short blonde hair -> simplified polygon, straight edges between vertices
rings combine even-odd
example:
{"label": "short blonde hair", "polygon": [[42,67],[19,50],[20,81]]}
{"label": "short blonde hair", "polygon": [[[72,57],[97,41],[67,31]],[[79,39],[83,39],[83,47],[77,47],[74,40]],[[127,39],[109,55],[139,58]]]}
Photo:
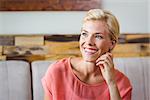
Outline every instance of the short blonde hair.
{"label": "short blonde hair", "polygon": [[117,18],[110,12],[105,10],[99,9],[92,9],[90,10],[89,10],[83,20],[83,22],[85,22],[91,20],[101,20],[106,22],[108,30],[111,34],[110,35],[111,39],[117,41],[118,41],[118,39],[120,32],[119,24]]}

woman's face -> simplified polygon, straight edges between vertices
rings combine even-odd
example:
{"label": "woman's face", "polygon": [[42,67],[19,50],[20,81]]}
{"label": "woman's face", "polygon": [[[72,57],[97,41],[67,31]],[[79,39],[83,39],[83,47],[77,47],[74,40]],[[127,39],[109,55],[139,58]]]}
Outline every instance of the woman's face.
{"label": "woman's face", "polygon": [[80,46],[80,50],[82,54],[84,60],[90,62],[95,62],[97,59],[99,57],[110,50],[108,49],[111,49],[112,45],[112,41],[110,40],[109,33],[107,29],[106,24],[104,21],[95,21],[89,20],[91,21],[86,21],[83,25],[81,31],[80,42],[79,40]]}

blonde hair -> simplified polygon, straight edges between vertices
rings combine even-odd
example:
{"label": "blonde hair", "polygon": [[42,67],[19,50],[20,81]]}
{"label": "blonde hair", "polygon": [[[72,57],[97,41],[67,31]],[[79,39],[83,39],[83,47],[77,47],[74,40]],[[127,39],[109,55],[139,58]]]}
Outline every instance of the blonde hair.
{"label": "blonde hair", "polygon": [[111,34],[110,35],[111,39],[117,41],[118,41],[118,39],[120,32],[119,24],[115,16],[110,12],[105,10],[99,9],[93,9],[89,10],[83,20],[83,22],[85,22],[91,20],[101,20],[105,22],[106,22],[108,30]]}

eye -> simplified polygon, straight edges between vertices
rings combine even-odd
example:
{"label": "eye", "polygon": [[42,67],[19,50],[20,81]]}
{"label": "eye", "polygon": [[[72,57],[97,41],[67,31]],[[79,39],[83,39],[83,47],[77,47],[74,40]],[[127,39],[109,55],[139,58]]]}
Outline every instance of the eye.
{"label": "eye", "polygon": [[95,35],[95,38],[99,39],[103,39],[103,36],[99,35]]}
{"label": "eye", "polygon": [[84,32],[80,34],[82,35],[81,36],[87,37],[88,35],[88,34]]}

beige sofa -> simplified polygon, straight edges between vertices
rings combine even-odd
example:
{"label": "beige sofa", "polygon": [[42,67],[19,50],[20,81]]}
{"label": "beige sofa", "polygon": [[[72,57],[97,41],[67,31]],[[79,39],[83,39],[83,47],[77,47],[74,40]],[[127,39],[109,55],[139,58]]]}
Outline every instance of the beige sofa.
{"label": "beige sofa", "polygon": [[[28,62],[22,61],[17,61],[12,60],[14,61],[0,61],[0,100],[43,100],[43,93],[44,95],[43,89],[41,83],[41,79],[49,65],[55,61],[35,61],[30,64]],[[139,58],[114,58],[115,66],[127,76],[130,80],[133,87],[132,100],[150,100],[150,84],[149,86],[150,78],[150,57],[143,57]]]}

